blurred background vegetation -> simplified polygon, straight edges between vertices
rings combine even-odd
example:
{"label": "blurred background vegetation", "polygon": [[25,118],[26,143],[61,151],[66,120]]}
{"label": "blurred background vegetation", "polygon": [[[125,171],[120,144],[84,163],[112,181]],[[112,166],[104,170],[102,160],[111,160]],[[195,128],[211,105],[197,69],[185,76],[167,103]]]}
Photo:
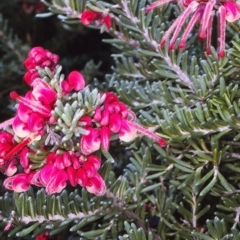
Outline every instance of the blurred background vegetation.
{"label": "blurred background vegetation", "polygon": [[110,37],[105,33],[99,33],[99,31],[87,28],[79,24],[67,25],[62,24],[55,16],[46,18],[37,18],[36,14],[45,12],[47,8],[38,0],[10,0],[6,1],[0,1],[0,55],[1,59],[0,64],[0,120],[1,122],[13,116],[13,110],[15,103],[9,99],[9,92],[15,90],[23,95],[28,89],[22,78],[24,74],[24,68],[23,63],[29,49],[35,46],[41,46],[60,56],[60,63],[63,67],[63,73],[66,74],[73,70],[78,70],[83,72],[87,80],[91,80],[96,77],[100,81],[104,81],[104,75],[110,71],[112,63],[111,54],[111,46],[102,42],[102,39]]}

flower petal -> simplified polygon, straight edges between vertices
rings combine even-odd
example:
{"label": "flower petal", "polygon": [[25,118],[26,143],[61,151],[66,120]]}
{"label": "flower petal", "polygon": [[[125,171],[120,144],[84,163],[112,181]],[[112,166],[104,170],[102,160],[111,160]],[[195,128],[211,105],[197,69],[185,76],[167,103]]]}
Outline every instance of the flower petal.
{"label": "flower petal", "polygon": [[106,151],[110,150],[109,149],[110,141],[111,132],[109,128],[105,126],[103,126],[100,130],[101,143],[101,147]]}
{"label": "flower petal", "polygon": [[89,179],[88,182],[87,186],[86,187],[87,191],[94,194],[98,196],[101,196],[105,194],[106,190],[106,186],[104,181],[100,175],[98,174],[97,173],[94,177]]}
{"label": "flower petal", "polygon": [[71,185],[74,187],[77,185],[77,171],[72,167],[68,167],[67,170],[68,179]]}
{"label": "flower petal", "polygon": [[231,1],[226,1],[223,6],[224,6],[226,10],[226,14],[225,19],[229,22],[234,22],[238,20],[239,20],[240,16],[239,6],[235,2],[230,0]]}
{"label": "flower petal", "polygon": [[60,170],[56,172],[55,173],[52,177],[50,182],[47,184],[46,188],[46,192],[49,194],[59,193],[65,188],[67,183],[66,182],[68,179],[67,173],[63,170]]}
{"label": "flower petal", "polygon": [[53,164],[50,163],[46,165],[40,170],[39,176],[39,180],[44,186],[48,186],[47,185],[51,180],[51,179],[58,170]]}
{"label": "flower petal", "polygon": [[67,81],[68,79],[69,86],[73,88],[75,91],[79,91],[83,89],[85,86],[85,82],[84,78],[80,72],[76,71],[72,71],[68,76]]}
{"label": "flower petal", "polygon": [[86,173],[88,178],[92,178],[96,173],[96,170],[94,165],[93,164],[93,163],[87,161],[83,164],[82,168]]}
{"label": "flower petal", "polygon": [[99,158],[98,157],[94,155],[91,155],[87,157],[87,161],[90,162],[94,165],[96,171],[99,170],[100,166],[101,166],[101,162]]}
{"label": "flower petal", "polygon": [[15,117],[15,118],[12,125],[14,133],[19,137],[22,138],[24,138],[30,135],[31,132],[30,131],[27,126],[27,124],[22,122],[19,118],[20,117]]}
{"label": "flower petal", "polygon": [[87,184],[88,180],[87,173],[81,168],[80,167],[77,171],[77,181],[80,186],[85,187]]}
{"label": "flower petal", "polygon": [[118,113],[114,113],[110,115],[109,124],[109,128],[112,132],[117,133],[118,133],[121,127],[121,118],[119,114]]}
{"label": "flower petal", "polygon": [[124,141],[125,142],[130,142],[136,138],[137,136],[137,130],[134,128],[130,126],[129,125],[126,121],[122,121],[121,128],[118,135],[120,140]]}
{"label": "flower petal", "polygon": [[19,174],[18,174],[12,177],[7,178],[4,182],[3,184],[7,189],[12,190],[16,192],[24,192],[28,190],[30,186],[30,182],[27,174],[23,173]]}
{"label": "flower petal", "polygon": [[84,155],[88,155],[100,149],[101,139],[100,141],[99,135],[99,131],[96,129],[92,128],[88,128],[86,129],[90,131],[88,135],[83,135],[81,138],[80,142],[81,150]]}

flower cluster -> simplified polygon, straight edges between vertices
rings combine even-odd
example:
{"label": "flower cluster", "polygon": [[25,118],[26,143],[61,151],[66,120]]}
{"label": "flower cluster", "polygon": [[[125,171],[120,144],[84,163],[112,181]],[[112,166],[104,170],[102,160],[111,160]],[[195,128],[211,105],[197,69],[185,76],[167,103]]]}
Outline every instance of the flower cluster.
{"label": "flower cluster", "polygon": [[98,12],[97,12],[90,10],[85,10],[85,11],[81,13],[80,18],[82,24],[85,25],[89,25],[93,23],[94,21],[97,25],[101,25],[104,24],[108,30],[109,29],[110,29],[112,25],[112,20],[110,16],[110,15]]}
{"label": "flower cluster", "polygon": [[87,191],[98,195],[102,195],[106,192],[106,187],[104,182],[102,178],[97,172],[101,165],[101,161],[97,156],[93,155],[85,156],[77,152],[67,151],[63,153],[50,153],[46,156],[45,160],[45,164],[40,170],[36,171],[28,171],[29,167],[29,160],[26,154],[28,150],[25,148],[22,152],[20,160],[21,167],[25,167],[25,171],[8,178],[5,180],[4,185],[7,188],[16,192],[20,192],[25,191],[32,185],[40,187],[45,187],[48,194],[52,194],[61,192],[66,186],[68,180],[73,187],[76,187],[78,183],[82,187],[86,187]]}
{"label": "flower cluster", "polygon": [[51,70],[54,70],[58,62],[59,58],[58,56],[54,54],[49,51],[44,49],[41,47],[34,47],[29,51],[27,59],[24,62],[24,66],[26,67],[27,71],[24,76],[24,78],[25,82],[29,85],[31,85],[34,79],[38,77],[39,77],[38,71],[37,71],[36,67],[38,67],[42,68],[47,67]]}
{"label": "flower cluster", "polygon": [[[167,39],[172,35],[169,46],[170,50],[174,49],[176,40],[180,33],[184,24],[188,21],[187,27],[182,34],[178,48],[185,48],[188,36],[197,22],[200,22],[199,38],[206,39],[206,53],[209,54],[211,53],[211,46],[212,28],[214,15],[218,16],[218,54],[220,58],[225,57],[225,40],[226,22],[234,22],[240,19],[240,7],[235,1],[231,0],[222,0],[224,1],[216,0],[183,0],[177,1],[184,10],[180,16],[176,19],[168,30],[167,30],[162,39],[160,45],[162,48],[165,44]],[[174,1],[175,0],[158,0],[147,7],[147,12],[148,12],[155,8]]]}
{"label": "flower cluster", "polygon": [[[162,147],[166,146],[166,141],[151,131],[135,122],[135,114],[111,92],[101,94],[95,89],[91,92],[89,87],[85,85],[84,77],[77,71],[72,71],[65,80],[60,79],[56,64],[59,57],[37,46],[31,50],[25,63],[28,72],[31,76],[27,82],[32,88],[24,97],[20,96],[15,92],[10,93],[10,97],[18,102],[15,117],[1,124],[0,128],[4,129],[0,134],[0,168],[8,177],[4,182],[5,187],[16,192],[27,191],[31,185],[45,188],[48,194],[60,193],[69,183],[72,187],[80,186],[86,188],[88,192],[98,195],[103,195],[107,189],[103,178],[98,172],[101,166],[101,161],[96,152],[101,151],[109,151],[110,143],[114,136],[122,141],[128,142],[134,139],[139,135],[144,135],[156,142]],[[36,68],[41,68],[40,75]],[[42,69],[47,66],[47,71]]]}

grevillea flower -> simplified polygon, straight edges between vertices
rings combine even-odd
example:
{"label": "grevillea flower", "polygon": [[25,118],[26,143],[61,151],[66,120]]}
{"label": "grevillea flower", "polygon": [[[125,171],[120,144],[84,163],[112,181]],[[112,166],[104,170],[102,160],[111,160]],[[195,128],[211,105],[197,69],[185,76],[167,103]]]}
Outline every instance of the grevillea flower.
{"label": "grevillea flower", "polygon": [[2,132],[0,132],[0,159],[3,159],[5,155],[9,152],[10,152],[11,149],[16,146],[16,143],[13,138],[13,135],[8,132],[4,131]]}
{"label": "grevillea flower", "polygon": [[89,10],[85,10],[81,15],[80,18],[82,24],[87,25],[92,24],[92,22],[99,18],[101,15],[100,13]]}
{"label": "grevillea flower", "polygon": [[112,26],[112,17],[111,19],[110,15],[103,15],[101,20],[99,21],[102,23],[106,26],[107,29],[110,29]]}
{"label": "grevillea flower", "polygon": [[[95,90],[90,92],[89,88],[85,88],[85,81],[81,73],[73,71],[67,76],[66,80],[57,83],[55,77],[51,81],[48,76],[40,78],[35,68],[38,66],[43,67],[47,66],[54,75],[58,57],[44,49],[37,47],[31,50],[25,63],[27,69],[31,76],[28,82],[32,89],[24,96],[20,96],[15,92],[11,92],[10,97],[18,102],[15,117],[0,124],[0,129],[10,129],[0,133],[0,168],[8,177],[4,182],[5,187],[16,192],[23,192],[28,190],[31,185],[44,188],[48,194],[59,193],[69,185],[73,187],[79,186],[98,196],[104,195],[106,191],[106,186],[103,178],[98,172],[101,166],[101,161],[94,153],[100,150],[108,151],[112,137],[127,142],[134,140],[139,135],[147,136],[164,148],[166,141],[148,129],[135,122],[135,114],[111,92],[100,94]],[[104,21],[108,28],[110,19],[101,13],[94,21]],[[71,136],[65,140],[65,136]]]}
{"label": "grevillea flower", "polygon": [[[218,54],[220,58],[225,57],[225,40],[226,22],[234,22],[240,19],[240,7],[235,1],[231,0],[222,0],[224,1],[216,0],[181,0],[177,1],[184,9],[181,15],[177,18],[166,32],[161,40],[160,45],[162,48],[165,44],[166,40],[170,38],[170,42],[169,46],[170,50],[174,49],[176,40],[179,36],[183,26],[187,21],[188,23],[186,28],[183,32],[180,38],[179,48],[185,48],[188,36],[197,22],[200,22],[199,38],[206,39],[206,53],[209,54],[211,53],[210,46],[211,48],[211,42],[212,26],[214,15],[218,16]],[[155,8],[174,1],[175,0],[158,0],[147,7],[147,12],[148,12]]]}
{"label": "grevillea flower", "polygon": [[58,62],[59,58],[57,55],[53,54],[47,50],[46,50],[41,47],[34,47],[29,51],[27,59],[24,61],[24,65],[27,69],[27,71],[24,77],[25,82],[29,85],[33,85],[32,84],[35,79],[35,78],[39,77],[38,73],[36,69],[37,66],[42,68],[47,67],[51,69],[49,70],[54,70]]}
{"label": "grevillea flower", "polygon": [[96,21],[96,23],[100,24],[100,25],[104,24],[108,30],[109,29],[110,29],[112,25],[112,20],[110,15],[101,13],[100,12],[96,12],[91,10],[85,10],[85,11],[81,13],[80,18],[82,24],[85,25],[89,25]]}
{"label": "grevillea flower", "polygon": [[78,91],[82,90],[85,86],[85,81],[81,73],[77,71],[73,71],[68,75],[67,80],[63,80],[61,83],[61,86],[64,94],[68,94],[69,93],[73,90]]}
{"label": "grevillea flower", "polygon": [[101,165],[100,159],[94,155],[90,155],[86,157],[78,153],[72,152],[67,152],[60,154],[50,153],[46,158],[47,164],[41,169],[35,173],[31,180],[31,184],[41,187],[45,187],[48,194],[52,194],[61,192],[66,186],[68,181],[74,188],[78,183],[81,187],[85,187],[88,191],[97,195],[101,195],[105,194],[106,188],[105,183],[101,176],[97,172]]}
{"label": "grevillea flower", "polygon": [[88,155],[98,150],[99,150],[101,146],[103,150],[108,151],[110,144],[110,138],[112,134],[117,134],[119,139],[126,142],[129,142],[133,140],[137,137],[137,133],[144,135],[152,139],[157,142],[162,147],[166,146],[166,141],[154,133],[143,127],[134,122],[135,118],[135,114],[127,108],[127,106],[119,100],[117,96],[110,92],[105,93],[105,97],[106,96],[102,106],[97,107],[95,110],[92,121],[98,128],[90,127],[85,127],[90,133],[81,137],[80,142],[81,150],[83,154]]}
{"label": "grevillea flower", "polygon": [[12,190],[16,192],[24,192],[28,190],[30,186],[32,177],[33,177],[34,172],[32,172],[28,174],[24,173],[17,174],[11,177],[6,178],[3,184],[7,189]]}
{"label": "grevillea flower", "polygon": [[17,110],[17,115],[14,119],[12,124],[14,133],[21,138],[26,138],[29,134],[37,132],[39,135],[43,135],[42,131],[44,127],[44,121],[47,121],[50,116],[53,104],[56,99],[56,93],[47,83],[40,79],[36,79],[33,84],[33,90],[28,92],[24,97],[20,97],[16,92],[12,92],[10,95],[12,99],[17,99],[20,103]]}

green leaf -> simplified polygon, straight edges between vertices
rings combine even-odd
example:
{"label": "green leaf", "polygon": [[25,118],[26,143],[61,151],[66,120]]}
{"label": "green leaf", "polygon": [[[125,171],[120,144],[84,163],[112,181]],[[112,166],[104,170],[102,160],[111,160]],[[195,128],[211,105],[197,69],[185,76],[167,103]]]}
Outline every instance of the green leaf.
{"label": "green leaf", "polygon": [[20,232],[19,232],[15,235],[18,237],[23,237],[29,234],[30,233],[40,225],[40,222],[37,222],[35,223],[29,227],[27,228],[26,228]]}
{"label": "green leaf", "polygon": [[215,240],[215,239],[211,237],[204,234],[199,233],[199,232],[194,231],[190,233],[192,234],[191,235],[195,237],[197,237],[202,240]]}
{"label": "green leaf", "polygon": [[206,187],[200,192],[200,196],[204,196],[205,195],[210,191],[211,191],[211,190],[217,181],[217,177],[214,177]]}

